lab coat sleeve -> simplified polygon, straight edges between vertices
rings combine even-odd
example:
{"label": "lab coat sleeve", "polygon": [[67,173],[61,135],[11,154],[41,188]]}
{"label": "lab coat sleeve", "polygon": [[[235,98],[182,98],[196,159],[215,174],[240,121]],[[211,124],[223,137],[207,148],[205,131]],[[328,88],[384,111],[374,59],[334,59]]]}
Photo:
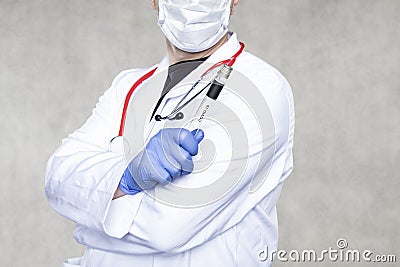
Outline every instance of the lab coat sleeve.
{"label": "lab coat sleeve", "polygon": [[[293,101],[290,87],[284,78],[276,71],[264,79],[257,76],[264,74],[253,74],[258,77],[256,84],[264,94],[274,119],[275,132],[270,135],[266,134],[267,141],[265,147],[260,147],[250,155],[244,154],[233,160],[238,161],[249,159],[250,164],[243,176],[231,191],[213,203],[198,208],[181,208],[164,204],[147,195],[143,199],[130,231],[130,235],[126,237],[129,241],[139,246],[137,252],[132,245],[132,253],[141,253],[145,247],[149,253],[161,252],[167,254],[177,254],[197,246],[213,238],[239,223],[257,204],[282,183],[292,170],[292,150],[294,119]],[[259,164],[265,164],[271,159],[273,162],[266,180],[256,192],[250,193],[249,187],[254,177],[253,172]],[[275,153],[269,158],[259,158],[262,151],[271,146],[275,146]],[[238,175],[243,170],[233,170],[232,175]],[[183,177],[188,179],[193,178],[202,179],[199,174],[195,177]]]}
{"label": "lab coat sleeve", "polygon": [[[130,70],[121,73],[115,78],[110,88],[100,98],[90,117],[82,127],[68,136],[49,160],[46,167],[45,190],[49,203],[58,213],[79,224],[95,230],[103,232],[114,237],[121,237],[128,232],[133,217],[140,202],[140,196],[131,196],[117,201],[112,199],[127,164],[124,159],[123,152],[109,152],[109,141],[118,134],[119,122],[122,110],[121,104],[124,100],[122,91],[129,90],[129,77],[135,76],[135,70]],[[138,205],[132,205],[132,200],[128,208],[123,202],[128,198],[137,200]],[[120,213],[116,212],[122,205],[126,210],[125,216],[119,217]]]}

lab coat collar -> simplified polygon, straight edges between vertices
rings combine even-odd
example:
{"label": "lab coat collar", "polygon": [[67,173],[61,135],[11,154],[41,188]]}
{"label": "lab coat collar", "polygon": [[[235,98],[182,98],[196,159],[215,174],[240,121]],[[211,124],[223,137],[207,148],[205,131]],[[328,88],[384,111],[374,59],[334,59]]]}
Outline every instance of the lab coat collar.
{"label": "lab coat collar", "polygon": [[229,32],[229,38],[227,42],[225,43],[208,58],[206,62],[211,63],[216,63],[220,61],[228,59],[234,55],[236,53],[237,53],[241,46],[237,38],[237,34],[232,32]]}
{"label": "lab coat collar", "polygon": [[157,69],[153,75],[156,75],[163,72],[164,71],[166,71],[169,67],[170,64],[169,61],[168,55],[166,55],[159,64],[158,63]]}

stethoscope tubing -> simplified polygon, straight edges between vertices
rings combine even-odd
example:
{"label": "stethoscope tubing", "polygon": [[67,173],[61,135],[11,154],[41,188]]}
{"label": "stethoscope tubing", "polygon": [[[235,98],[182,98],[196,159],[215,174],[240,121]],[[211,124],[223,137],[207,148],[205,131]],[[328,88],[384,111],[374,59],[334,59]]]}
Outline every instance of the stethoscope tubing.
{"label": "stethoscope tubing", "polygon": [[[159,117],[158,121],[167,119],[172,120],[176,119],[176,117],[178,114],[180,110],[181,110],[191,102],[198,96],[208,87],[210,86],[211,82],[210,82],[206,85],[188,100],[181,105],[181,104],[185,98],[186,100],[187,95],[197,86],[200,81],[200,80],[194,84],[191,88],[182,98],[171,113],[167,116],[163,117]],[[179,119],[182,119],[183,117],[183,113],[180,117],[179,115]]]}
{"label": "stethoscope tubing", "polygon": [[[125,99],[123,108],[118,136],[123,136],[125,124],[126,119],[127,111],[131,97],[136,88],[140,86],[140,85],[154,74],[157,69],[157,67],[148,72],[136,81],[131,88],[128,93]],[[192,86],[192,90],[198,83],[200,83],[204,76],[208,74],[212,70],[219,66],[226,64],[229,66],[231,66],[235,63],[237,58],[243,51],[245,47],[244,43],[240,42],[240,48],[231,58],[218,62],[205,71],[200,77],[200,79]],[[176,114],[185,106],[189,103],[203,91],[208,87],[210,83],[197,93],[193,97],[187,101],[181,106],[175,108],[178,110],[172,111]],[[181,104],[190,92],[189,90],[177,105]],[[114,140],[115,138],[111,139]]]}

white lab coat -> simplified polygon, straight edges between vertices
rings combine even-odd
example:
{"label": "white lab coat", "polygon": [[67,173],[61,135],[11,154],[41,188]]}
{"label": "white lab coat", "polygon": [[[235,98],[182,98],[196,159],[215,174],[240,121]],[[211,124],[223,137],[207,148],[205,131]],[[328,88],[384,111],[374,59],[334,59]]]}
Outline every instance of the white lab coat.
{"label": "white lab coat", "polygon": [[[151,69],[129,70],[120,73],[114,80],[111,86],[100,99],[91,116],[83,126],[64,139],[62,144],[49,160],[46,169],[46,192],[50,205],[60,214],[77,223],[74,237],[77,242],[87,246],[84,256],[80,259],[71,260],[66,266],[94,266],[98,267],[115,266],[121,267],[130,266],[169,266],[190,267],[205,266],[270,266],[270,259],[262,263],[258,258],[258,253],[267,245],[270,252],[276,250],[278,241],[276,203],[284,180],[290,174],[293,165],[292,154],[294,123],[294,110],[292,93],[289,85],[283,76],[274,68],[247,52],[243,52],[236,61],[234,68],[242,73],[256,85],[268,106],[275,128],[271,141],[275,147],[272,166],[265,181],[257,191],[250,194],[248,189],[251,174],[246,176],[228,193],[212,204],[196,208],[184,209],[163,204],[142,192],[135,195],[112,200],[114,192],[127,165],[122,153],[109,151],[109,141],[118,133],[123,104],[127,93],[134,82]],[[227,42],[206,61],[214,63],[231,57],[239,48],[237,37],[234,33]],[[258,138],[251,138],[256,141],[249,141],[249,155],[256,155],[260,149]],[[158,110],[169,109],[174,106],[170,99],[174,99],[168,93]],[[159,64],[155,75],[167,69],[169,65],[167,57]],[[251,136],[251,122],[243,115],[241,122]],[[221,97],[225,105],[237,105],[228,95]],[[250,161],[257,156],[250,156],[247,173],[251,172],[255,165]],[[190,185],[190,175],[183,180]],[[154,102],[158,100],[159,94],[154,94]],[[212,136],[206,128],[206,136]],[[156,126],[152,134],[158,131]]]}

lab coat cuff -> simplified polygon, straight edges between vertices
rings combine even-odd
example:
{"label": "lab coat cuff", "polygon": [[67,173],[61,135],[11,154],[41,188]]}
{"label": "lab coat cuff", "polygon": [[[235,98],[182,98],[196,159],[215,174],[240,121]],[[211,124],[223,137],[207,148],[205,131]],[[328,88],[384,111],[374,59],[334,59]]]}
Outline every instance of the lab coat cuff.
{"label": "lab coat cuff", "polygon": [[126,195],[122,197],[112,200],[104,222],[104,229],[106,234],[112,237],[121,238],[127,234],[133,223],[135,217],[140,205],[141,201],[143,197],[143,193],[139,193],[134,195]]}

